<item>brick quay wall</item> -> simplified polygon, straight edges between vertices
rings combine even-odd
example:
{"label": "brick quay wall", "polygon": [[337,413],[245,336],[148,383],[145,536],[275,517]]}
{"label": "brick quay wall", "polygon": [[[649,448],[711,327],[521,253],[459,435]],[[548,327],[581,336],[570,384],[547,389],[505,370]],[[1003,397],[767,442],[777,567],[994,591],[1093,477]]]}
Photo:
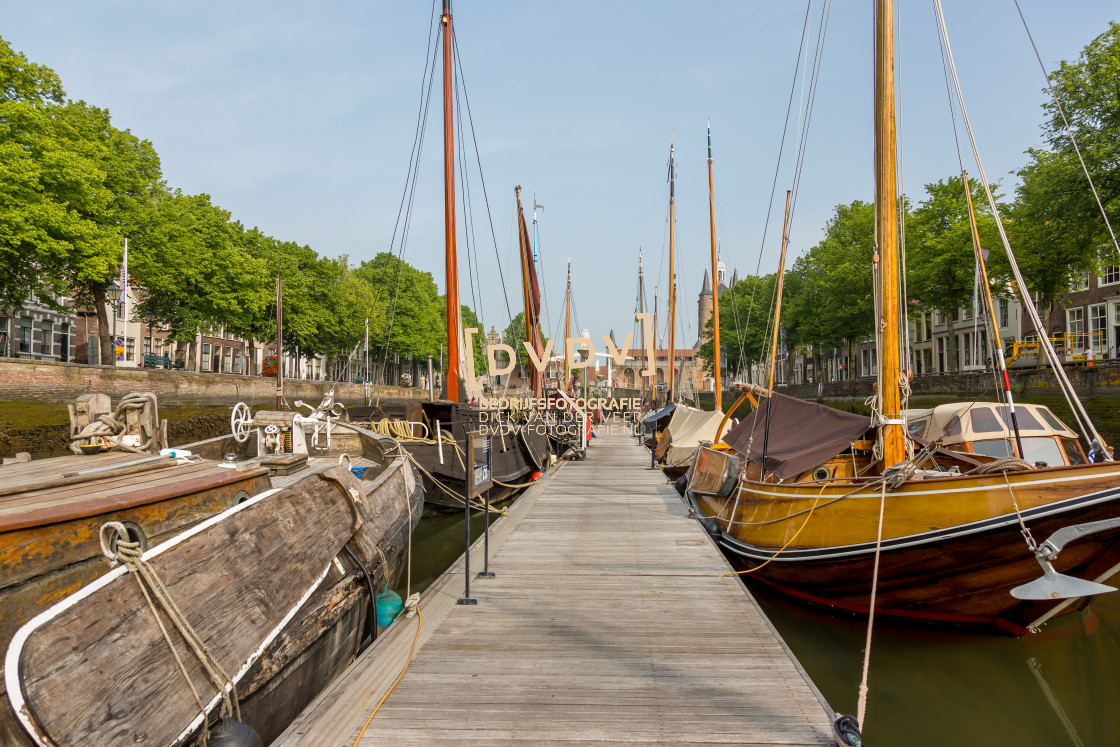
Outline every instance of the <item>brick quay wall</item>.
{"label": "brick quay wall", "polygon": [[[87,393],[105,393],[115,401],[129,392],[146,391],[156,393],[161,407],[196,405],[231,405],[242,400],[254,407],[276,401],[276,378],[156,369],[131,368],[36,361],[0,360],[0,402],[31,401],[64,405]],[[284,396],[291,403],[298,399],[316,405],[333,387],[337,400],[349,405],[363,404],[364,385],[351,383],[295,379],[284,379]],[[382,398],[400,399],[425,397],[425,392],[415,388],[380,387]]]}

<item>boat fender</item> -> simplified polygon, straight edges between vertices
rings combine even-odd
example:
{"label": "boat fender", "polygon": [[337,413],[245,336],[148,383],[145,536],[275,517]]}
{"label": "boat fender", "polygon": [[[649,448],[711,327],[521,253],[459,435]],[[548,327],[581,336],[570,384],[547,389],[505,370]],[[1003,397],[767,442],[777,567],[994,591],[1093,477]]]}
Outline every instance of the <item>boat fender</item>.
{"label": "boat fender", "polygon": [[376,621],[378,626],[387,626],[391,624],[401,612],[403,608],[403,603],[401,597],[395,592],[391,590],[384,584],[376,598]]}
{"label": "boat fender", "polygon": [[225,718],[220,721],[210,730],[207,744],[211,747],[262,747],[263,743],[258,733],[249,725],[231,718]]}
{"label": "boat fender", "polygon": [[722,535],[722,529],[717,518],[712,518],[703,524],[705,529],[709,535],[718,541]]}
{"label": "boat fender", "polygon": [[841,715],[833,723],[835,742],[840,747],[867,747],[862,738],[857,720],[853,716],[847,715]]}
{"label": "boat fender", "polygon": [[675,489],[681,497],[685,497],[685,493],[688,483],[688,474],[679,476],[675,483]]}

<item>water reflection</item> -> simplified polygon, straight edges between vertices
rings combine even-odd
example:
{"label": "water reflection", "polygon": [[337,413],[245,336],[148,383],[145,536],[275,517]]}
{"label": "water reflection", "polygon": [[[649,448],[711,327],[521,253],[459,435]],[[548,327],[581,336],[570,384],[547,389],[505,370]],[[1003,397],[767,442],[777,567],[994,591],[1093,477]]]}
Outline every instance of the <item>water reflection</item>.
{"label": "water reflection", "polygon": [[[1099,597],[1089,610],[1064,616],[1039,633],[1018,639],[895,627],[877,622],[873,634],[865,738],[871,745],[1007,745],[1036,744],[1099,747],[1120,745],[1120,728],[1111,715],[1120,702],[1120,685],[1115,674],[1120,667],[1120,593]],[[755,596],[830,704],[843,713],[855,713],[867,622],[837,617],[788,602],[759,583],[747,582]]]}
{"label": "water reflection", "polygon": [[[457,511],[447,514],[425,515],[419,523],[412,537],[412,592],[422,592],[464,553],[464,512]],[[479,511],[471,511],[471,542],[480,538],[484,525],[484,514]],[[499,509],[509,509],[517,497],[492,505],[491,524],[500,516]],[[405,579],[402,574],[399,591],[404,595]],[[472,563],[472,573],[482,571],[482,567],[474,568]]]}

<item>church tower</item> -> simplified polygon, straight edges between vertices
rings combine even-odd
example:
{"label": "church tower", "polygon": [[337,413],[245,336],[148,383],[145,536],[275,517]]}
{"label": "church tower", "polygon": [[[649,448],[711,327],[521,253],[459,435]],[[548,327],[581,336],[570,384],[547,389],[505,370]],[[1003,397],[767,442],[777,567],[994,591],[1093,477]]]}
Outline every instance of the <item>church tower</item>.
{"label": "church tower", "polygon": [[701,289],[698,300],[698,337],[694,348],[698,348],[701,344],[703,331],[705,327],[713,315],[713,308],[714,298],[708,270],[705,269],[702,289]]}

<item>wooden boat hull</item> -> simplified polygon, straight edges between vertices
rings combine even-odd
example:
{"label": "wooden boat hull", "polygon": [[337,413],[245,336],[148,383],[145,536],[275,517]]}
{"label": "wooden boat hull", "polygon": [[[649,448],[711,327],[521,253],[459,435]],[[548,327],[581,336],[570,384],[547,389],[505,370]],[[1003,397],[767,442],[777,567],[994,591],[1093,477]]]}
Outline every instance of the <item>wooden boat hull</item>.
{"label": "wooden boat hull", "polygon": [[[1023,601],[1010,596],[1010,589],[1040,577],[1042,570],[1022,536],[1008,486],[1014,490],[1025,522],[1038,543],[1065,526],[1120,516],[1120,465],[1110,463],[1034,470],[1016,473],[957,477],[908,482],[886,496],[875,613],[943,625],[993,625],[1018,636],[1059,604],[1054,601]],[[700,461],[710,474],[693,478],[688,497],[702,515],[718,518],[720,544],[741,570],[759,568],[750,574],[795,598],[850,612],[867,614],[870,596],[880,501],[878,488],[847,496],[858,486],[743,482],[723,496],[714,487],[726,480],[721,461],[708,450]],[[1058,572],[1090,580],[1110,577],[1120,560],[1120,529],[1087,536],[1067,546],[1053,563]]]}
{"label": "wooden boat hull", "polygon": [[[313,474],[282,493],[252,499],[147,553],[181,608],[238,684],[246,705],[244,717],[265,730],[278,729],[336,675],[353,656],[364,625],[369,596],[363,576],[352,562],[344,566],[335,556],[345,544],[375,573],[375,582],[395,580],[408,532],[421,513],[415,479],[407,462],[399,456],[366,481],[336,467],[337,485]],[[117,570],[56,606],[21,630],[8,653],[7,688],[24,717],[59,743],[106,743],[118,737],[165,743],[183,740],[197,729],[195,704],[134,582]],[[217,694],[188,654],[193,683],[210,697]],[[92,668],[93,683],[74,683]],[[72,642],[61,647],[51,642],[60,635]],[[76,645],[78,638],[90,638],[88,644]],[[122,625],[130,630],[112,635]]]}

